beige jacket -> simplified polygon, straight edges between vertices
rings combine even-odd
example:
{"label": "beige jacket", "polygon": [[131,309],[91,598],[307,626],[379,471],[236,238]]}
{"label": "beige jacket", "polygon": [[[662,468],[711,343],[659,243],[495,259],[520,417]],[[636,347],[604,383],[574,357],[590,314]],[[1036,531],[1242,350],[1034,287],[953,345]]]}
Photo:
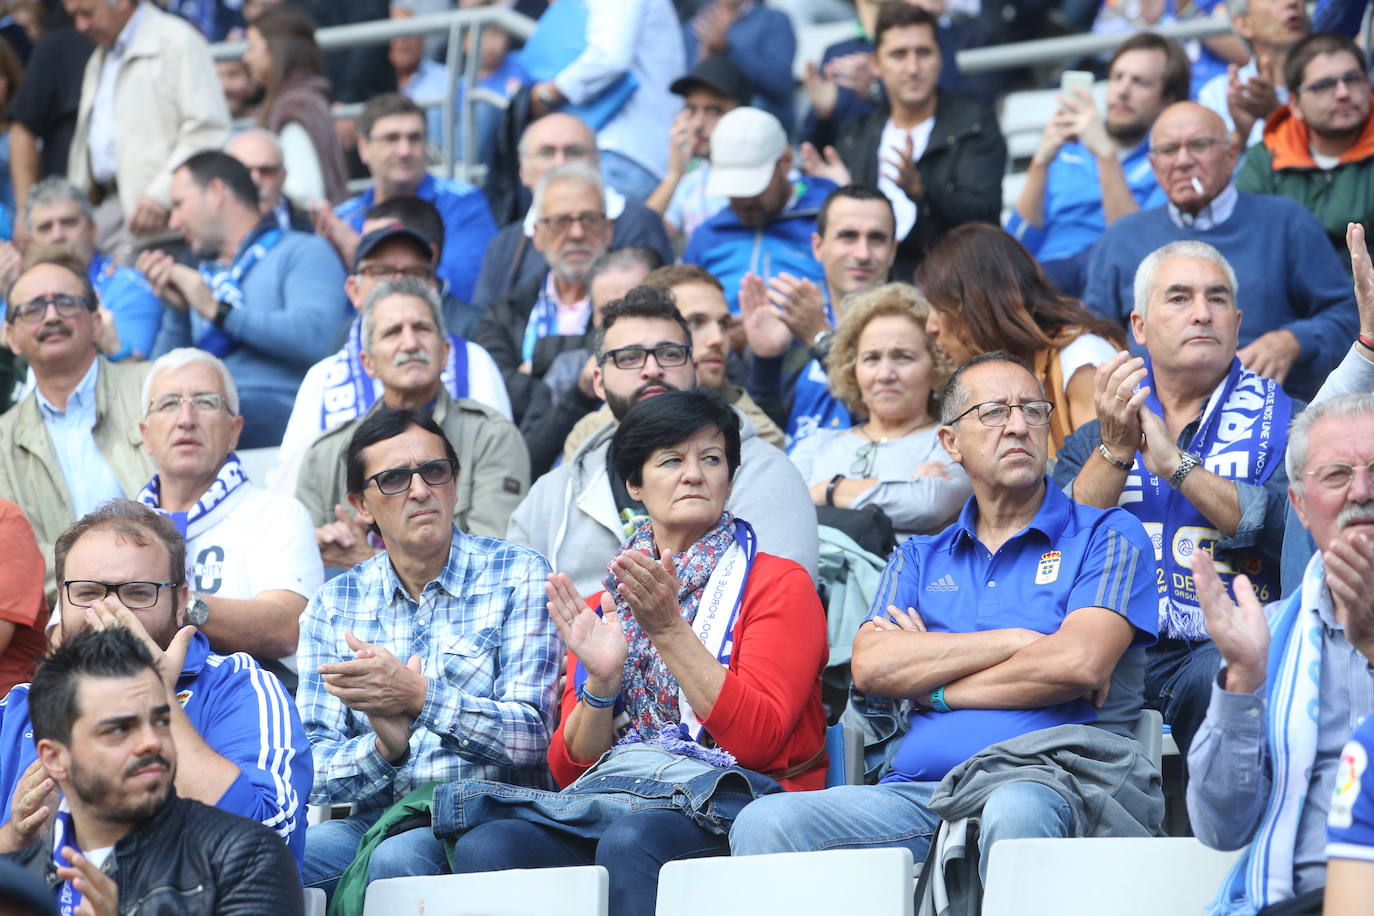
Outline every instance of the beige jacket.
{"label": "beige jacket", "polygon": [[[146,0],[141,5],[140,22],[117,73],[115,90],[116,174],[119,200],[125,216],[132,214],[140,198],[146,196],[169,208],[172,172],[193,153],[206,149],[221,149],[228,136],[229,116],[222,89],[204,39],[186,20],[165,12]],[[89,123],[100,72],[110,49],[98,46],[88,59],[84,73],[77,125],[69,151],[68,180],[89,195],[93,186],[88,153]]]}
{"label": "beige jacket", "polygon": [[[459,464],[457,501],[454,522],[463,531],[470,534],[504,538],[509,518],[530,487],[530,461],[527,447],[517,428],[496,411],[470,399],[454,399],[441,389],[433,417],[455,449]],[[363,418],[357,418],[321,434],[306,453],[299,476],[296,496],[305,506],[317,527],[335,520],[334,505],[348,507],[345,460],[348,443]],[[378,400],[368,415],[384,402]]]}
{"label": "beige jacket", "polygon": [[[726,399],[753,422],[761,439],[779,449],[785,450],[785,437],[782,431],[741,386],[729,386],[725,392]],[[587,440],[613,418],[609,406],[604,405],[599,409],[582,418],[576,423],[565,440],[563,460],[568,461]]]}
{"label": "beige jacket", "polygon": [[[34,391],[0,417],[0,496],[21,506],[32,525],[47,565],[47,589],[50,603],[54,598],[53,545],[58,536],[76,520],[70,494]],[[100,364],[96,385],[96,423],[91,432],[98,449],[105,458],[127,497],[134,498],[154,473],[154,464],[144,447],[137,423],[144,414],[140,401],[141,388],[149,363],[111,363],[99,356]]]}

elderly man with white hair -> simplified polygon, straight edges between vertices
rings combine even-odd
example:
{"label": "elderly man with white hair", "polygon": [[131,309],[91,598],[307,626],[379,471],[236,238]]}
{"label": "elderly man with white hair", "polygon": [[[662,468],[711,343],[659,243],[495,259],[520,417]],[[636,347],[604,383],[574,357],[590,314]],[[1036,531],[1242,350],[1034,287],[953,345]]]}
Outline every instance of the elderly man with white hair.
{"label": "elderly man with white hair", "polygon": [[294,663],[301,612],[323,581],[323,566],[314,545],[313,526],[305,509],[297,500],[272,493],[251,483],[234,451],[243,424],[236,385],[222,360],[193,347],[172,350],[153,363],[143,385],[141,399],[145,412],[138,426],[157,471],[138,495],[139,501],[171,518],[186,539],[186,574],[191,594],[186,619],[203,631],[218,653],[248,652],[295,689]]}
{"label": "elderly man with white hair", "polygon": [[1193,551],[1202,550],[1213,556],[1217,572],[1228,585],[1238,573],[1245,572],[1260,601],[1278,600],[1288,478],[1282,466],[1289,418],[1302,408],[1276,382],[1245,369],[1236,355],[1242,313],[1237,304],[1237,280],[1230,264],[1215,248],[1201,241],[1180,241],[1159,248],[1141,261],[1134,278],[1133,334],[1145,358],[1123,351],[1097,368],[1095,380],[1096,419],[1077,429],[1066,441],[1054,471],[1055,482],[1079,503],[1106,508],[1120,505],[1143,522],[1154,543],[1159,603],[1159,640],[1147,651],[1146,700],[1161,710],[1184,756],[1205,713],[1220,658],[1207,630],[1188,564]]}

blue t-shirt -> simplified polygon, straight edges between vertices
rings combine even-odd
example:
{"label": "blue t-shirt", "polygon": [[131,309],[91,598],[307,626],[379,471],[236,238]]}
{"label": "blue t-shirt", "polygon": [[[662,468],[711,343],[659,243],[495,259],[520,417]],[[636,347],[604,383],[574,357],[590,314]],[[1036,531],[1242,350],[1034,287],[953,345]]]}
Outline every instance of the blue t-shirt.
{"label": "blue t-shirt", "polygon": [[1328,859],[1336,858],[1374,861],[1374,776],[1367,765],[1374,748],[1374,716],[1370,716],[1356,729],[1342,751],[1333,788],[1333,794],[1328,816],[1328,841],[1326,853]]}
{"label": "blue t-shirt", "polygon": [[[1087,607],[1104,607],[1124,616],[1137,630],[1130,652],[1155,641],[1158,606],[1152,545],[1140,522],[1120,508],[1102,509],[1075,504],[1046,478],[1044,502],[1030,524],[991,554],[976,537],[977,506],[971,497],[955,523],[938,535],[912,537],[895,551],[884,572],[868,617],[884,614],[888,605],[916,608],[930,632],[965,633],[1024,627],[1047,635],[1056,632],[1069,612]],[[1099,714],[1087,699],[1077,699],[1038,709],[957,709],[946,714],[912,707],[909,728],[884,781],[934,781],[985,747],[1044,727],[1097,722]],[[1132,684],[1123,688],[1114,677],[1108,704],[1138,714],[1143,696],[1143,670],[1136,665]]]}

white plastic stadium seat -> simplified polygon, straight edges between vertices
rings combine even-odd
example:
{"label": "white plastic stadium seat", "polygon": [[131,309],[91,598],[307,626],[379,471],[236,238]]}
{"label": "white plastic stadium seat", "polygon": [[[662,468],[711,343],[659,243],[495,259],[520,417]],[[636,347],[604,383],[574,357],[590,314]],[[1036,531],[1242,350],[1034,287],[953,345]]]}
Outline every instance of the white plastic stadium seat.
{"label": "white plastic stadium seat", "polygon": [[[1001,102],[999,123],[1008,147],[1008,165],[1012,166],[1022,160],[1027,160],[1034,154],[1046,125],[1059,106],[1056,98],[1062,93],[1057,89],[1015,91],[1007,94]],[[1100,110],[1104,107],[1107,85],[1105,81],[1098,81],[1093,87],[1093,96]]]}
{"label": "white plastic stadium seat", "polygon": [[421,916],[527,916],[556,913],[560,916],[606,916],[608,901],[608,874],[604,866],[589,866],[537,869],[519,869],[471,874],[398,878],[373,881],[367,888],[364,916]]}
{"label": "white plastic stadium seat", "polygon": [[249,480],[260,487],[267,487],[269,473],[275,470],[279,463],[279,447],[266,447],[251,449],[238,449],[236,453]]}
{"label": "white plastic stadium seat", "polygon": [[[699,916],[705,908],[715,916],[833,916],[838,913],[871,914],[875,916],[913,916],[913,858],[906,848],[887,848],[690,859],[671,862],[661,868],[655,916]],[[709,897],[709,907],[702,904]]]}
{"label": "white plastic stadium seat", "polygon": [[304,893],[304,916],[326,916],[327,904],[327,897],[323,890],[316,888],[305,888]]}
{"label": "white plastic stadium seat", "polygon": [[1201,913],[1216,893],[1240,852],[1216,852],[1192,838],[1157,838],[1007,839],[992,845],[982,911],[983,916],[1119,916],[1154,916]]}

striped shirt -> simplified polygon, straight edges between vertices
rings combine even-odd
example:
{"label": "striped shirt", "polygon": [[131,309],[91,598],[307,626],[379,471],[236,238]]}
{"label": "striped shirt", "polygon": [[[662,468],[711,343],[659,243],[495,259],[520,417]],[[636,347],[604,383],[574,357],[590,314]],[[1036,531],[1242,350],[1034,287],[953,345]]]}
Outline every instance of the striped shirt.
{"label": "striped shirt", "polygon": [[[557,711],[556,692],[561,643],[547,611],[543,586],[551,567],[539,553],[497,539],[467,535],[454,528],[447,565],[422,590],[418,602],[407,593],[384,552],[324,584],[302,615],[298,658],[301,677],[296,698],[316,762],[312,803],[353,803],[356,812],[386,807],[423,784],[475,778],[542,787],[550,785],[545,758]],[[408,755],[395,766],[378,751],[366,716],[350,709],[323,688],[319,665],[355,658],[345,641],[345,632],[386,649],[402,661],[418,654],[429,683],[424,706],[413,723]]]}

